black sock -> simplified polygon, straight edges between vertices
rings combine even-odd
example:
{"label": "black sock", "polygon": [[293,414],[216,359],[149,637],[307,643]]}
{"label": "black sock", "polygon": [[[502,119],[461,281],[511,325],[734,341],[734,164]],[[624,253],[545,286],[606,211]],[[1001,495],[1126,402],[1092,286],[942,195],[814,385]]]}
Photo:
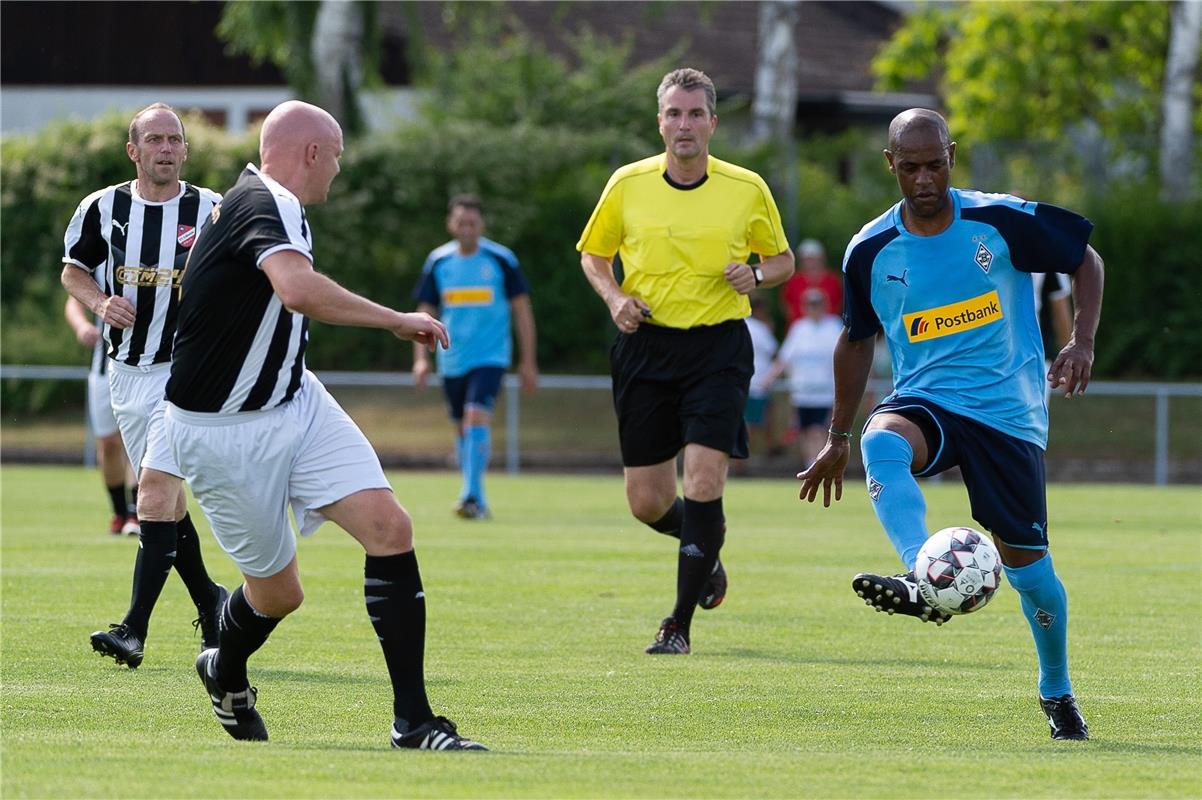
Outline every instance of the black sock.
{"label": "black sock", "polygon": [[138,485],[135,483],[129,487],[129,499],[127,509],[127,514],[131,516],[136,516]]}
{"label": "black sock", "polygon": [[365,599],[367,610],[383,651],[394,693],[394,715],[411,729],[433,718],[424,685],[425,600],[415,552],[409,552],[387,556],[365,556]]}
{"label": "black sock", "polygon": [[107,486],[106,488],[109,494],[111,504],[113,509],[114,515],[122,517],[126,516],[128,512],[125,496],[125,487],[123,483],[116,486]]}
{"label": "black sock", "polygon": [[673,616],[687,636],[701,590],[712,571],[724,539],[724,518],[722,498],[704,502],[685,498],[683,502],[683,517],[681,529],[681,545],[678,558],[677,598]]}
{"label": "black sock", "polygon": [[140,543],[133,574],[133,585],[130,607],[123,622],[145,641],[150,616],[169,574],[176,556],[176,522],[147,522],[141,522]]}
{"label": "black sock", "polygon": [[230,596],[223,610],[219,633],[219,645],[215,668],[218,685],[225,691],[243,691],[249,684],[246,669],[248,658],[260,648],[281,619],[266,616],[254,609],[244,595],[243,587],[239,586]]}
{"label": "black sock", "polygon": [[665,514],[659,519],[648,524],[653,530],[678,539],[680,538],[680,530],[683,517],[684,501],[678,496]]}
{"label": "black sock", "polygon": [[217,591],[216,586],[207,573],[200,550],[199,537],[189,514],[185,515],[177,525],[177,551],[174,566],[187,589],[194,605],[206,608],[214,599]]}

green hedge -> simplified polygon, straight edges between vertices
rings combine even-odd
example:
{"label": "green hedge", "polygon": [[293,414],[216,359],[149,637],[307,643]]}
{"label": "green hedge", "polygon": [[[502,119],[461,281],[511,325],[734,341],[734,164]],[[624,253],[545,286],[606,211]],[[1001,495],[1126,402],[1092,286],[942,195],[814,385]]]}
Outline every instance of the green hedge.
{"label": "green hedge", "polygon": [[[310,210],[318,268],[350,288],[394,307],[409,308],[425,254],[448,238],[443,225],[446,201],[454,192],[473,191],[485,197],[491,237],[515,249],[530,280],[539,331],[540,362],[545,371],[603,372],[612,331],[606,310],[581,275],[575,241],[613,167],[655,151],[656,146],[621,132],[473,124],[415,125],[348,143],[342,171],[326,204]],[[63,291],[59,283],[63,231],[77,203],[92,190],[130,178],[134,172],[123,147],[128,119],[110,115],[94,123],[60,123],[32,136],[5,138],[0,149],[0,351],[4,363],[84,364],[87,360],[62,319]],[[1084,209],[1098,224],[1093,241],[1107,263],[1107,290],[1097,363],[1098,377],[1197,378],[1202,372],[1202,276],[1196,251],[1202,220],[1202,204],[1164,208],[1146,191],[1110,194]],[[844,150],[801,147],[798,229],[825,244],[836,266],[849,237],[896,199],[896,188],[878,163],[879,150],[850,138]],[[408,369],[411,347],[377,331],[315,325],[308,358],[315,369]],[[234,181],[243,164],[257,159],[255,134],[234,138],[191,117],[187,121],[191,152],[184,178],[222,192]],[[70,389],[7,381],[0,399],[9,409],[46,407]],[[716,145],[721,155],[760,170],[779,193],[771,149],[737,152],[728,145]],[[852,166],[850,184],[835,179],[837,159]]]}

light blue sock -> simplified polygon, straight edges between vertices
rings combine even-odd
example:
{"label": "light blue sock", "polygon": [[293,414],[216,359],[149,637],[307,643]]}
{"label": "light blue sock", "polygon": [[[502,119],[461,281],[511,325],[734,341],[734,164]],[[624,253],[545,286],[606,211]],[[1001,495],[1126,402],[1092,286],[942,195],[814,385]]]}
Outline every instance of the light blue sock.
{"label": "light blue sock", "polygon": [[457,462],[461,473],[462,483],[459,499],[460,502],[465,501],[470,494],[469,488],[468,455],[466,436],[459,434],[456,437],[456,448]]}
{"label": "light blue sock", "polygon": [[1022,611],[1032,631],[1039,663],[1039,694],[1045,698],[1055,698],[1072,692],[1068,669],[1067,646],[1068,609],[1066,592],[1054,569],[1051,555],[1048,551],[1040,560],[1020,568],[1003,567],[1009,583],[1019,593]]}
{"label": "light blue sock", "polygon": [[491,429],[486,426],[474,426],[466,428],[465,432],[468,467],[467,471],[468,491],[469,496],[476,498],[482,506],[487,506],[484,488],[484,474],[487,468],[491,451]]}
{"label": "light blue sock", "polygon": [[907,570],[913,570],[917,554],[928,536],[925,522],[926,502],[910,470],[913,457],[912,447],[903,436],[892,431],[875,429],[864,434],[861,441],[861,449],[866,472],[866,482],[875,513]]}

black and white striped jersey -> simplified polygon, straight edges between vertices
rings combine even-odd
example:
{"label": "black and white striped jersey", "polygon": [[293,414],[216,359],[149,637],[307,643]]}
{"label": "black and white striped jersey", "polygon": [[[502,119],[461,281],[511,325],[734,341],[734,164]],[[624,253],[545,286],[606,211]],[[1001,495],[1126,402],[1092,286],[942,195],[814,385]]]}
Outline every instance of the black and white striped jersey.
{"label": "black and white striped jersey", "polygon": [[297,196],[249,163],[222,203],[215,208],[190,256],[183,278],[177,332],[166,398],[175,405],[189,411],[230,414],[269,408],[288,402],[302,385],[309,319],[284,307],[260,265],[272,253],[293,249],[312,261],[312,239],[304,210]]}
{"label": "black and white striped jersey", "polygon": [[126,330],[103,324],[102,333],[109,357],[135,367],[169,362],[176,323],[180,279],[187,256],[213,206],[221,201],[220,194],[183,182],[178,196],[164,202],[146,201],[137,195],[134,180],[93,192],[80,203],[68,226],[64,240],[64,261],[90,271],[105,295],[122,295],[135,306],[136,323]]}

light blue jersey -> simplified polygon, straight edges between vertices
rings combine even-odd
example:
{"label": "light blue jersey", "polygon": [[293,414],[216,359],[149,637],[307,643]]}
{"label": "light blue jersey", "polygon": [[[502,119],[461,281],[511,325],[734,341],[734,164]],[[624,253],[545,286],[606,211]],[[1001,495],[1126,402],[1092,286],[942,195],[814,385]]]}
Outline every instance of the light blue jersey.
{"label": "light blue jersey", "polygon": [[901,202],[862,229],[849,243],[844,259],[845,300],[844,319],[850,342],[867,338],[883,328],[891,353],[895,390],[891,397],[920,397],[1007,434],[1047,448],[1047,414],[1043,352],[1030,272],[1072,273],[1082,261],[1093,223],[1059,207],[1026,201],[1016,197],[949,188],[955,216],[948,229],[934,236],[918,236],[907,231],[902,221]]}
{"label": "light blue jersey", "polygon": [[512,356],[510,300],[528,292],[528,286],[513,252],[504,246],[482,237],[476,252],[468,256],[460,255],[457,241],[450,241],[430,253],[423,267],[422,277],[415,294],[418,301],[438,307],[441,321],[446,325],[451,338],[451,348],[438,351],[438,372],[442,376],[459,377],[479,367],[509,368]]}

